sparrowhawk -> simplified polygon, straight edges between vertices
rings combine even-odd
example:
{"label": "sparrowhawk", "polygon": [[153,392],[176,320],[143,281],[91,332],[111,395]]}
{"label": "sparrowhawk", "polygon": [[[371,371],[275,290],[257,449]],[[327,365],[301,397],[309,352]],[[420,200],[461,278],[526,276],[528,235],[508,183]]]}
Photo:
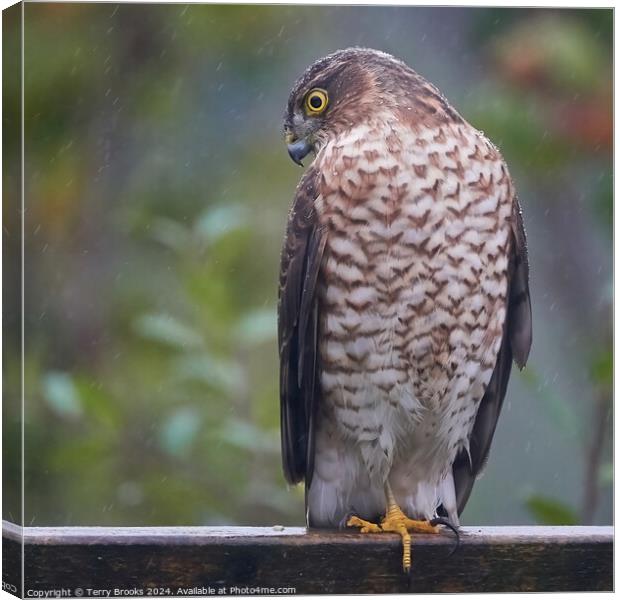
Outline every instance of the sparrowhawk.
{"label": "sparrowhawk", "polygon": [[290,156],[298,164],[312,151],[315,157],[300,180],[289,215],[281,260],[278,315],[280,367],[281,436],[284,472],[289,483],[305,481],[307,521],[311,527],[359,526],[363,532],[396,531],[404,538],[404,569],[410,570],[409,531],[437,531],[433,518],[443,515],[455,526],[488,455],[513,362],[522,368],[528,358],[532,335],[526,242],[519,204],[508,169],[497,148],[459,115],[436,88],[399,59],[375,50],[354,48],[336,52],[312,64],[294,85],[286,108],[284,130]]}

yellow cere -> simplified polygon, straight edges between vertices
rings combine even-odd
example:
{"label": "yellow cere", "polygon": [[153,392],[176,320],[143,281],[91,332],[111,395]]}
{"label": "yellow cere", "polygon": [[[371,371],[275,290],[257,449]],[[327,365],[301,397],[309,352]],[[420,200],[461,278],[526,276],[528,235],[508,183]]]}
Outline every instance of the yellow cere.
{"label": "yellow cere", "polygon": [[306,111],[310,115],[317,115],[321,113],[326,109],[328,102],[328,95],[326,91],[322,89],[317,88],[312,90],[307,94],[305,102]]}

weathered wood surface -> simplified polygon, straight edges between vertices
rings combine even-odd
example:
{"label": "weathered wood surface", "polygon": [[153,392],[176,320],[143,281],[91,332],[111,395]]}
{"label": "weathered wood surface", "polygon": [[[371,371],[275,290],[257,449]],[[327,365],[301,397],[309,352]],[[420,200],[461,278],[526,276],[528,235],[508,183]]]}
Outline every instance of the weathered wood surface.
{"label": "weathered wood surface", "polygon": [[[412,576],[402,574],[400,540],[396,535],[366,535],[353,532],[307,531],[302,528],[129,527],[125,528],[86,527],[26,527],[23,536],[26,592],[60,589],[81,590],[86,598],[89,589],[134,591],[132,595],[180,595],[199,592],[217,594],[220,588],[226,588],[226,593],[236,593],[230,588],[294,588],[296,593],[479,592],[538,591],[595,591],[612,590],[613,528],[606,527],[461,527],[461,544],[457,553],[447,558],[454,544],[452,535],[414,535]],[[3,526],[3,581],[20,582],[21,529],[5,522]]]}

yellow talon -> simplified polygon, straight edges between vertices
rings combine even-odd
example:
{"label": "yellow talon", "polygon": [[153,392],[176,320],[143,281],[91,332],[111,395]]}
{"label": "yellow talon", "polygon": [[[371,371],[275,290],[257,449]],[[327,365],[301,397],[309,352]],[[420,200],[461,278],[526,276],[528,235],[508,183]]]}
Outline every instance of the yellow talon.
{"label": "yellow talon", "polygon": [[411,566],[411,537],[409,532],[428,533],[436,534],[440,531],[438,526],[432,525],[427,521],[410,519],[404,514],[402,510],[395,501],[392,493],[388,486],[386,491],[388,500],[388,507],[386,515],[379,525],[360,518],[356,516],[352,516],[347,522],[347,526],[352,527],[359,527],[361,533],[370,533],[391,532],[398,533],[401,537],[403,548],[403,558],[402,562],[404,571],[409,573]]}
{"label": "yellow talon", "polygon": [[347,522],[347,526],[352,527],[359,527],[361,533],[380,533],[382,530],[380,526],[374,523],[367,521],[356,516],[352,516]]}
{"label": "yellow talon", "polygon": [[391,504],[386,515],[381,524],[382,531],[398,533],[401,537],[403,546],[403,568],[405,572],[409,572],[411,567],[411,537],[409,532],[428,533],[439,534],[439,528],[430,524],[428,521],[414,520],[407,517],[397,504]]}
{"label": "yellow talon", "polygon": [[390,508],[387,515],[382,522],[382,525],[385,530],[393,531],[396,529],[385,529],[386,524],[389,528],[393,524],[401,524],[405,526],[408,531],[420,533],[439,533],[439,527],[432,525],[427,521],[423,520],[416,520],[408,518],[397,505],[393,504]]}

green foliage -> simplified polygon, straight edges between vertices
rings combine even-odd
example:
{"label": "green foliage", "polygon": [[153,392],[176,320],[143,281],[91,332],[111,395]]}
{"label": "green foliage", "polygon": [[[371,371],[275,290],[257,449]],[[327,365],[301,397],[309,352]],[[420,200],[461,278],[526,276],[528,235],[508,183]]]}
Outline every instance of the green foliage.
{"label": "green foliage", "polygon": [[546,412],[549,416],[549,421],[565,436],[570,439],[578,439],[583,433],[583,428],[574,409],[558,394],[554,386],[545,385],[536,369],[532,367],[528,367],[521,374],[522,379],[526,384],[530,392],[535,395],[540,402],[540,408],[541,412]]}
{"label": "green foliage", "polygon": [[523,167],[546,173],[551,169],[565,164],[572,155],[572,150],[562,140],[550,135],[546,124],[548,116],[543,106],[539,105],[536,99],[525,97],[523,92],[493,83],[486,86],[481,86],[469,97],[466,113],[470,121],[498,144],[505,156],[518,158]]}
{"label": "green foliage", "polygon": [[592,361],[591,368],[591,378],[597,383],[611,388],[613,381],[613,351],[611,347],[603,349]]}
{"label": "green foliage", "polygon": [[599,472],[599,481],[602,486],[609,486],[613,485],[614,474],[613,463],[605,463],[600,467]]}
{"label": "green foliage", "polygon": [[65,373],[49,372],[43,378],[42,382],[44,398],[53,411],[60,415],[61,417],[73,419],[77,418],[82,415],[81,401],[75,385],[70,375]]}
{"label": "green foliage", "polygon": [[509,55],[519,52],[523,55],[532,57],[549,78],[548,84],[572,92],[586,92],[600,85],[600,69],[608,65],[608,57],[605,45],[596,35],[592,35],[592,29],[586,22],[571,15],[560,17],[556,14],[547,14],[534,19],[525,19],[516,24],[511,30],[495,41],[496,51],[502,59],[510,59]]}
{"label": "green foliage", "polygon": [[573,509],[564,503],[558,500],[542,496],[532,495],[526,501],[527,508],[538,524],[545,525],[575,525],[579,523],[579,518]]}

